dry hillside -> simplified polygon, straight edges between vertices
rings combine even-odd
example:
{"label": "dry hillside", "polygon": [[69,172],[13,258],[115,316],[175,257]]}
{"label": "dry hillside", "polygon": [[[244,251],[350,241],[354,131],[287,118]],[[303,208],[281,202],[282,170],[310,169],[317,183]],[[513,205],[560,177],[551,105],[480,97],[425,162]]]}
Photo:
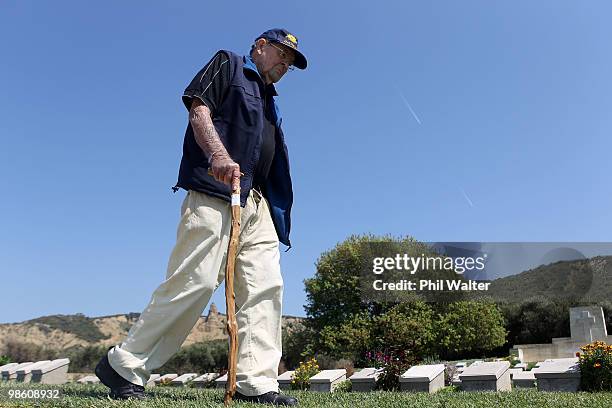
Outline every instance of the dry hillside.
{"label": "dry hillside", "polygon": [[[125,337],[130,327],[139,317],[138,313],[116,315],[90,318],[81,314],[73,315],[56,315],[42,317],[18,323],[6,324],[0,324],[0,354],[2,354],[6,341],[13,339],[22,342],[32,343],[44,347],[59,350],[64,350],[76,346],[99,345],[109,346],[120,343]],[[219,312],[213,303],[207,316],[201,316],[184,343],[184,346],[199,342],[226,338],[225,326],[227,317]],[[283,316],[283,327],[291,323],[299,322],[303,318],[288,316]]]}

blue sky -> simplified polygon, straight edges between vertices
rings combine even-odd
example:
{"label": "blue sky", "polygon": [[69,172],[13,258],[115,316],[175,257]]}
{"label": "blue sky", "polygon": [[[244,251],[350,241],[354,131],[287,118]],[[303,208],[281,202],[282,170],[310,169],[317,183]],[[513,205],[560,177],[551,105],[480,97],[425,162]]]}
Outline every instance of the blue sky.
{"label": "blue sky", "polygon": [[[291,251],[282,255],[286,314],[304,315],[304,279],[313,276],[317,257],[353,233],[409,235],[423,241],[611,241],[612,203],[609,180],[612,121],[612,71],[610,3],[602,1],[451,1],[387,2],[327,1],[268,3],[242,2],[55,2],[3,1],[0,6],[1,72],[0,228],[1,322],[15,322],[44,315],[82,313],[92,316],[141,311],[164,278],[184,192],[172,194],[170,188],[175,183],[187,116],[180,97],[189,81],[218,48],[246,53],[255,37],[269,27],[285,27],[296,34],[309,61],[309,69],[290,73],[277,86],[291,160],[295,194]],[[223,311],[223,292],[213,298]]]}

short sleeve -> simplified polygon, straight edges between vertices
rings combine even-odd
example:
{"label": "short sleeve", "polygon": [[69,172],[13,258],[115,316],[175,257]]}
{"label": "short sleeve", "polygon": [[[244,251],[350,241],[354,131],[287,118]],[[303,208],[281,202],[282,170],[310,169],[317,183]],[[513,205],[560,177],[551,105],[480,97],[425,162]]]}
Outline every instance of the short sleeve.
{"label": "short sleeve", "polygon": [[183,95],[182,100],[187,110],[190,110],[193,98],[199,98],[209,109],[214,116],[221,105],[225,94],[229,86],[230,68],[229,57],[224,51],[219,51],[195,76],[185,90]]}

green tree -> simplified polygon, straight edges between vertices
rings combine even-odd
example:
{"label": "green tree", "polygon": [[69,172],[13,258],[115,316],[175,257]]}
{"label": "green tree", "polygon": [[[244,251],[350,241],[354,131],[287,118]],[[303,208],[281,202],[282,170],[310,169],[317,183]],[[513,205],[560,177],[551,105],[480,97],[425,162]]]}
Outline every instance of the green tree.
{"label": "green tree", "polygon": [[497,306],[493,303],[478,301],[461,301],[445,305],[445,313],[439,315],[436,326],[438,335],[437,344],[439,355],[454,356],[483,353],[503,345],[506,341],[506,333],[503,315]]}
{"label": "green tree", "polygon": [[326,327],[338,327],[364,311],[373,316],[380,315],[393,306],[396,302],[388,302],[369,299],[363,291],[361,275],[372,271],[372,259],[387,254],[421,254],[430,252],[428,247],[410,237],[403,238],[381,237],[370,235],[354,235],[336,245],[333,249],[322,254],[316,264],[316,272],[314,277],[304,281],[307,298],[305,309],[308,317],[307,324],[314,332],[319,332]]}
{"label": "green tree", "polygon": [[402,350],[413,356],[419,360],[432,353],[435,339],[435,317],[432,308],[423,301],[415,301],[408,303],[400,303],[382,315],[374,319],[375,321],[373,333],[375,349],[383,349],[388,348],[398,350]]}

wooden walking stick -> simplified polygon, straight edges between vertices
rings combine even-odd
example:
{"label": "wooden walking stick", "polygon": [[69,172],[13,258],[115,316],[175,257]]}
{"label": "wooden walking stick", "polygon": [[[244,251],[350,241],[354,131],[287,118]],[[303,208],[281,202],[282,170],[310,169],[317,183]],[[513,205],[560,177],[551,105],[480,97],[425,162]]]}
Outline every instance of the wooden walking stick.
{"label": "wooden walking stick", "polygon": [[240,183],[234,181],[233,184],[231,200],[231,221],[230,238],[228,248],[225,275],[225,289],[227,320],[227,329],[229,337],[228,370],[228,374],[224,399],[224,406],[230,406],[236,390],[237,352],[238,352],[237,337],[237,326],[235,305],[234,282],[234,276],[235,264],[239,240],[241,215],[240,198]]}
{"label": "wooden walking stick", "polygon": [[[226,387],[224,398],[224,406],[230,406],[236,390],[237,352],[238,352],[237,335],[237,326],[235,306],[234,281],[234,276],[235,264],[239,240],[241,215],[240,198],[240,185],[238,176],[238,180],[232,180],[231,211],[231,225],[225,273],[225,289],[227,320],[227,330],[229,338],[228,369]],[[208,169],[208,174],[212,176],[212,169]],[[240,172],[240,177],[244,174]]]}

